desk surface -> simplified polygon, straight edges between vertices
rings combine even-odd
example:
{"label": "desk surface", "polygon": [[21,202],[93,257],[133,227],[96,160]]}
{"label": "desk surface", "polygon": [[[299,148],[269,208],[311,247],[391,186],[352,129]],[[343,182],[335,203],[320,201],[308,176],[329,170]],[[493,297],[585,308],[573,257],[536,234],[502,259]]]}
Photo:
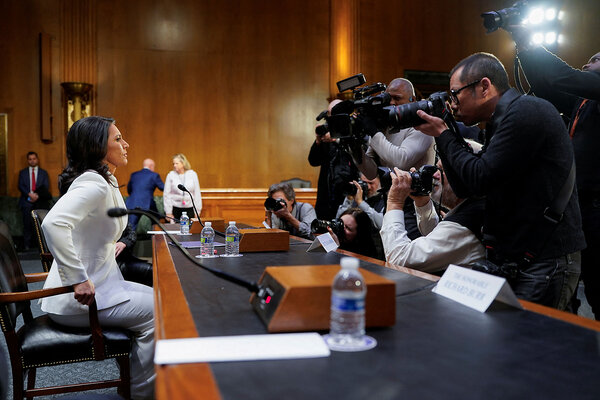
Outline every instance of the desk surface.
{"label": "desk surface", "polygon": [[[367,332],[378,340],[378,346],[370,351],[358,353],[333,353],[330,357],[322,359],[191,364],[157,367],[157,396],[162,399],[198,397],[199,393],[208,398],[240,399],[311,398],[372,398],[383,399],[412,398],[562,398],[597,398],[600,391],[600,336],[598,332],[532,312],[513,309],[498,303],[485,313],[477,312],[431,292],[432,281],[376,265],[376,260],[362,259],[361,267],[377,272],[396,282],[397,322],[393,328],[371,329]],[[167,246],[162,238],[155,238],[155,255],[162,258],[155,269],[155,289],[161,302],[157,305],[157,338],[253,334],[267,333],[266,329],[249,304],[249,292],[203,271],[172,248],[171,277],[161,275],[168,270]],[[248,254],[236,259],[215,258],[203,260],[207,266],[215,267],[250,280],[258,280],[266,265],[339,264],[340,253],[306,253],[307,244],[293,241],[289,252]],[[179,276],[180,297],[170,289],[168,296],[174,303],[166,307],[160,299],[161,292],[165,298],[167,280]],[[166,319],[175,303],[180,314],[174,327],[170,327]]]}

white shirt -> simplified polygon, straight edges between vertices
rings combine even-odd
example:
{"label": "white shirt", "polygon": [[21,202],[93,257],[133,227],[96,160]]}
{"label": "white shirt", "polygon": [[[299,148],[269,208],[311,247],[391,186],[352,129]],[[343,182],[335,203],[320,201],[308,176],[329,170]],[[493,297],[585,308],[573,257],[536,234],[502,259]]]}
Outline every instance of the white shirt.
{"label": "white shirt", "polygon": [[169,172],[166,178],[163,195],[164,210],[166,214],[173,214],[173,207],[184,208],[192,208],[193,204],[189,194],[179,189],[177,185],[183,184],[192,195],[194,202],[199,213],[201,213],[202,205],[200,186],[196,172],[192,170],[187,170],[181,175],[174,171]]}
{"label": "white shirt", "polygon": [[482,261],[485,257],[484,246],[469,229],[455,222],[447,221],[437,222],[437,215],[434,210],[431,200],[427,205],[420,207],[415,207],[419,229],[425,235],[412,241],[408,238],[404,222],[404,212],[400,210],[390,210],[384,215],[382,228],[380,232],[385,252],[386,260],[390,263],[426,272],[437,272],[445,269],[449,264],[468,265],[476,261]]}

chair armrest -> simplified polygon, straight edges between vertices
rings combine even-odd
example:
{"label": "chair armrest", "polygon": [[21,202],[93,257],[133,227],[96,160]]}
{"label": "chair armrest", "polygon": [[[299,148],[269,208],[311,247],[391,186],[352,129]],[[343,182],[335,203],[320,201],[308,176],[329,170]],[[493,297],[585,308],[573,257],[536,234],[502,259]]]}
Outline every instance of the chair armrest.
{"label": "chair armrest", "polygon": [[40,256],[43,261],[45,261],[52,262],[53,260],[54,259],[52,254],[48,252],[43,252],[39,254],[41,255]]}
{"label": "chair armrest", "polygon": [[31,283],[38,282],[46,280],[48,274],[47,272],[44,272],[40,273],[35,273],[25,274],[26,280],[27,283]]}

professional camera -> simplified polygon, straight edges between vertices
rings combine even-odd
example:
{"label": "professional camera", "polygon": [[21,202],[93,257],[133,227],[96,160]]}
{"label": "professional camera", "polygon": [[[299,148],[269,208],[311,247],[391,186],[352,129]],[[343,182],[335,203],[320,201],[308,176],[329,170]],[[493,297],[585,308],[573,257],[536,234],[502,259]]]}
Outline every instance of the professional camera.
{"label": "professional camera", "polygon": [[[342,192],[344,196],[355,196],[357,193],[357,189],[355,185],[351,182],[345,184],[343,188],[343,192]],[[359,179],[357,182],[361,188],[363,193],[363,199],[366,199],[368,196],[368,184],[365,182]]]}
{"label": "professional camera", "polygon": [[528,6],[527,1],[523,0],[516,2],[512,7],[508,7],[497,11],[486,12],[480,15],[484,19],[483,24],[487,30],[487,34],[493,32],[500,28],[505,28],[511,25],[520,25],[522,22],[524,9]]}
{"label": "professional camera", "polygon": [[343,142],[363,142],[365,135],[364,127],[360,120],[361,115],[367,116],[374,120],[378,126],[382,122],[381,119],[386,117],[383,107],[389,105],[391,97],[388,93],[385,93],[386,85],[382,83],[378,83],[362,87],[357,87],[367,82],[363,74],[359,74],[337,82],[338,88],[341,92],[352,89],[352,94],[353,100],[346,100],[333,107],[330,117],[324,112],[320,113],[316,120],[326,119],[325,123],[316,127],[315,131],[317,135],[323,135],[329,132],[332,138],[340,139]]}
{"label": "professional camera", "polygon": [[432,93],[428,99],[395,106],[384,107],[388,114],[387,123],[387,127],[396,130],[412,127],[425,123],[426,122],[417,115],[417,111],[421,110],[431,115],[442,118],[443,114],[447,107],[446,102],[450,99],[446,91]]}
{"label": "professional camera", "polygon": [[411,178],[411,195],[416,196],[425,196],[431,193],[433,185],[433,176],[437,170],[437,167],[430,165],[423,165],[418,171],[410,172]]}
{"label": "professional camera", "polygon": [[344,232],[344,222],[340,219],[331,220],[331,221],[315,219],[311,224],[311,231],[313,234],[324,233],[328,232],[327,227],[330,227],[335,234],[340,238]]}
{"label": "professional camera", "polygon": [[264,205],[267,210],[275,212],[287,206],[285,200],[281,198],[275,199],[269,197],[265,200]]}

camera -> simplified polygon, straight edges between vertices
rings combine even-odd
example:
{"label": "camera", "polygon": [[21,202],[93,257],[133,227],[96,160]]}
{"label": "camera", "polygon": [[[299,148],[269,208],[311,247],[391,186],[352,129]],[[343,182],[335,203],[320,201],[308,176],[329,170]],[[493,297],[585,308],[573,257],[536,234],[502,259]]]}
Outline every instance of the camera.
{"label": "camera", "polygon": [[432,93],[428,99],[395,106],[384,107],[388,114],[387,121],[387,127],[396,130],[412,127],[425,123],[426,122],[417,115],[417,111],[421,110],[431,115],[442,118],[445,110],[447,109],[446,102],[450,99],[446,91]]}
{"label": "camera", "polygon": [[343,236],[344,228],[344,222],[340,219],[330,220],[332,221],[314,219],[311,224],[311,232],[314,234],[320,233],[324,233],[328,232],[327,227],[330,227],[335,234],[339,237]]}
{"label": "camera", "polygon": [[523,0],[515,3],[512,7],[508,7],[497,11],[492,11],[481,14],[483,21],[483,26],[487,29],[487,33],[493,32],[500,28],[505,28],[511,25],[520,25],[522,22],[522,16],[524,9],[528,6],[527,1]]}
{"label": "camera", "polygon": [[264,205],[267,210],[272,211],[277,211],[287,206],[287,205],[284,199],[280,198],[276,199],[270,197],[265,200]]}
{"label": "camera", "polygon": [[[343,191],[343,195],[346,196],[355,196],[357,193],[357,189],[355,185],[351,182],[344,184]],[[363,200],[366,200],[368,196],[368,184],[365,182],[359,179],[357,182],[361,188],[363,193]]]}
{"label": "camera", "polygon": [[410,172],[411,178],[411,195],[416,196],[425,196],[431,193],[433,185],[433,176],[437,170],[437,167],[430,165],[423,165],[418,171]]}

